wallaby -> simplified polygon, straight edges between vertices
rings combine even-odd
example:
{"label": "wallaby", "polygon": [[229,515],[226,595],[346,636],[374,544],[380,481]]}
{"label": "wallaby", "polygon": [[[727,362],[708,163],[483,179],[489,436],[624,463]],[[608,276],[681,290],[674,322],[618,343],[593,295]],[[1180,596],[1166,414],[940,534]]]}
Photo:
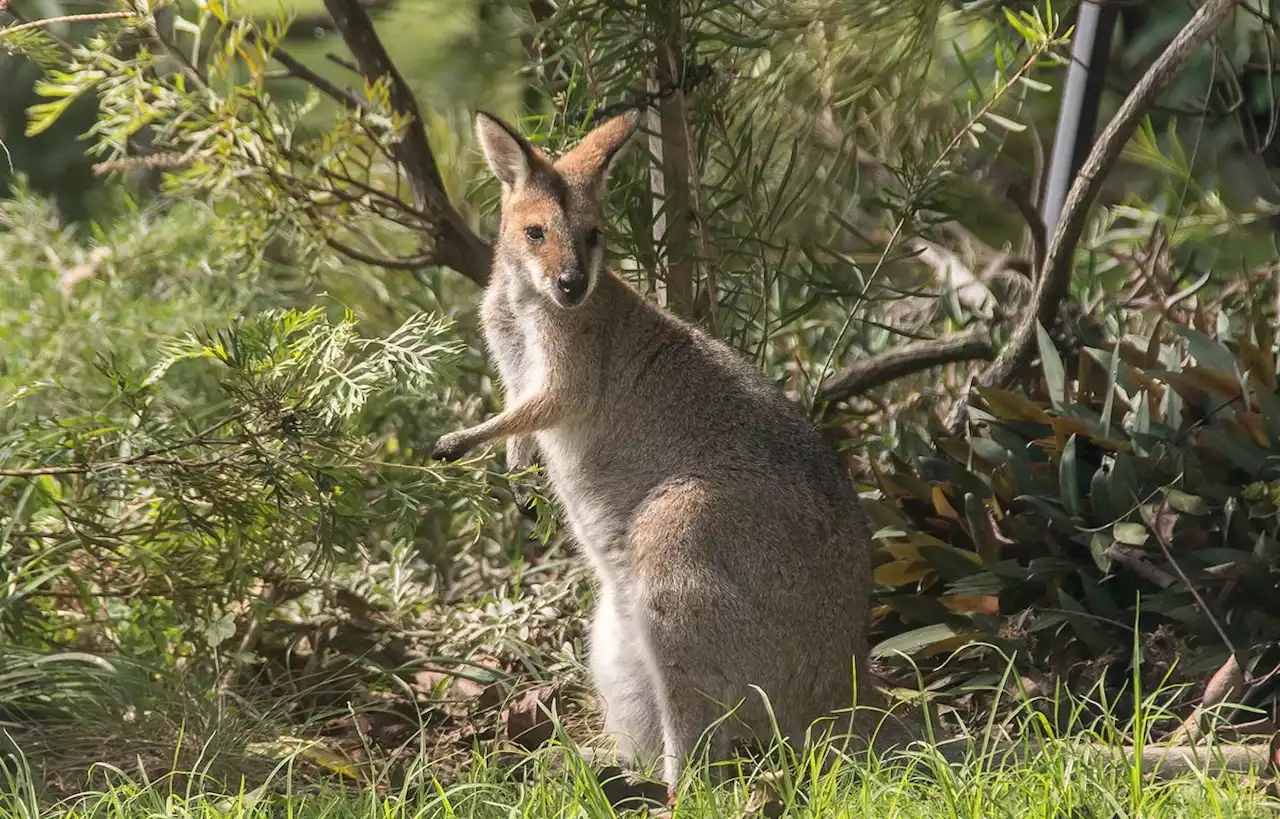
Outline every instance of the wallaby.
{"label": "wallaby", "polygon": [[724,759],[734,738],[773,738],[769,708],[784,739],[799,744],[814,721],[839,716],[847,727],[856,695],[861,706],[873,697],[866,672],[871,536],[855,487],[839,466],[834,449],[796,406],[738,351],[661,308],[604,267],[601,227],[607,175],[639,121],[635,112],[608,119],[555,161],[498,119],[482,112],[476,118],[477,136],[489,166],[501,184],[500,226],[481,314],[484,337],[502,378],[507,407],[484,423],[440,437],[432,456],[452,461],[483,442],[506,438],[509,469],[526,468],[539,453],[573,537],[592,562],[600,587],[589,643],[590,665],[609,733],[624,764],[663,760],[663,780],[672,792],[691,754],[706,749],[712,759]]}

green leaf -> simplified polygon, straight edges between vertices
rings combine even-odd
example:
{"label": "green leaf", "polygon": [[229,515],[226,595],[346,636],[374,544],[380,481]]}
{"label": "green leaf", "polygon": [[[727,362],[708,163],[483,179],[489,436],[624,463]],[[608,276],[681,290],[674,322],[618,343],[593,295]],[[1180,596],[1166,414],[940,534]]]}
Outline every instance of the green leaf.
{"label": "green leaf", "polygon": [[1280,566],[1280,542],[1265,533],[1258,533],[1252,553],[1272,568]]}
{"label": "green leaf", "polygon": [[987,111],[984,116],[998,126],[1008,131],[1018,133],[1025,131],[1027,126],[997,114],[992,111]]}
{"label": "green leaf", "polygon": [[1235,375],[1239,368],[1235,357],[1225,345],[1183,324],[1172,322],[1169,326],[1188,340],[1189,351],[1199,365],[1213,369],[1228,375]]}
{"label": "green leaf", "polygon": [[1052,86],[1034,79],[1027,75],[1020,75],[1018,81],[1032,90],[1044,93],[1052,91]]}
{"label": "green leaf", "polygon": [[1095,524],[1110,523],[1123,518],[1127,513],[1129,506],[1120,507],[1116,505],[1111,484],[1111,470],[1103,466],[1096,470],[1090,481],[1089,497],[1093,520]]}
{"label": "green leaf", "polygon": [[1137,547],[1143,546],[1150,537],[1149,531],[1143,524],[1128,522],[1118,522],[1113,527],[1113,533],[1115,540],[1121,543]]}
{"label": "green leaf", "polygon": [[974,436],[968,442],[974,455],[991,464],[999,466],[1008,462],[1010,458],[1010,451],[990,438]]}
{"label": "green leaf", "polygon": [[1071,518],[1049,500],[1036,495],[1019,495],[1015,500],[1030,505],[1047,518],[1054,527],[1066,531],[1073,530],[1075,526]]}
{"label": "green leaf", "polygon": [[1077,517],[1081,514],[1082,502],[1077,464],[1076,434],[1071,434],[1063,450],[1059,465],[1059,477],[1062,500],[1065,507],[1070,514]]}
{"label": "green leaf", "polygon": [[1242,470],[1252,477],[1259,477],[1267,465],[1269,454],[1250,440],[1230,434],[1218,427],[1206,427],[1200,433],[1202,442],[1210,449],[1230,459],[1236,467]]}
{"label": "green leaf", "polygon": [[1126,452],[1121,452],[1116,455],[1111,468],[1108,483],[1111,494],[1111,500],[1114,507],[1123,510],[1124,516],[1143,500],[1142,485],[1135,464],[1135,458]]}
{"label": "green leaf", "polygon": [[912,593],[903,593],[881,597],[883,603],[899,614],[904,622],[927,623],[945,622],[953,616],[952,612],[935,597],[925,596]]}
{"label": "green leaf", "polygon": [[1050,396],[1051,402],[1055,408],[1060,410],[1065,403],[1066,389],[1066,376],[1063,362],[1053,342],[1043,325],[1037,321],[1037,339],[1043,370]]}
{"label": "green leaf", "polygon": [[1272,447],[1280,447],[1280,397],[1264,389],[1254,391]]}
{"label": "green leaf", "polygon": [[969,558],[968,553],[954,547],[946,546],[924,545],[919,550],[921,556],[936,573],[944,583],[950,583],[982,570],[980,564]]}
{"label": "green leaf", "polygon": [[236,631],[235,617],[233,613],[229,612],[218,619],[207,624],[203,631],[203,636],[211,649],[216,649],[220,644],[234,635]]}
{"label": "green leaf", "polygon": [[969,533],[984,563],[992,563],[999,559],[1001,551],[1001,546],[992,529],[992,523],[988,515],[985,503],[973,493],[965,493],[964,500],[964,513]]}
{"label": "green leaf", "polygon": [[945,623],[936,623],[894,636],[875,646],[871,651],[871,657],[883,658],[899,652],[909,656],[938,643],[954,638],[960,633],[950,625]]}
{"label": "green leaf", "polygon": [[1112,537],[1104,532],[1094,532],[1091,538],[1090,545],[1091,555],[1095,563],[1102,572],[1110,574],[1112,563],[1111,558],[1105,553],[1114,541]]}
{"label": "green leaf", "polygon": [[1170,507],[1177,511],[1192,515],[1207,515],[1210,511],[1209,506],[1203,498],[1173,489],[1169,489],[1165,495]]}
{"label": "green leaf", "polygon": [[1121,356],[1117,354],[1112,354],[1110,363],[1106,393],[1101,421],[1101,437],[1106,438],[1111,438],[1111,426],[1116,388],[1120,367]]}

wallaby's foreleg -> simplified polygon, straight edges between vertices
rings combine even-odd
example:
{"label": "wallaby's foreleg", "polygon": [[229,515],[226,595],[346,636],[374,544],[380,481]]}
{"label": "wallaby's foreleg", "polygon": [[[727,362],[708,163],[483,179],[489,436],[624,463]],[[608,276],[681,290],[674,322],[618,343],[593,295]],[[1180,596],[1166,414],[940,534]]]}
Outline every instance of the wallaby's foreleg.
{"label": "wallaby's foreleg", "polygon": [[528,437],[535,433],[558,425],[567,414],[566,409],[567,404],[559,399],[553,392],[542,390],[527,397],[518,403],[486,421],[473,427],[446,434],[439,439],[433,448],[432,458],[449,461],[459,459],[475,446],[497,438]]}
{"label": "wallaby's foreleg", "polygon": [[[530,435],[512,436],[507,439],[506,464],[508,473],[517,473],[535,465],[539,456],[536,440]],[[536,520],[536,513],[533,508],[533,494],[515,481],[509,481],[516,506],[523,515]]]}
{"label": "wallaby's foreleg", "polygon": [[507,471],[513,473],[520,472],[536,464],[539,455],[536,441],[532,435],[510,436],[507,441],[506,460]]}

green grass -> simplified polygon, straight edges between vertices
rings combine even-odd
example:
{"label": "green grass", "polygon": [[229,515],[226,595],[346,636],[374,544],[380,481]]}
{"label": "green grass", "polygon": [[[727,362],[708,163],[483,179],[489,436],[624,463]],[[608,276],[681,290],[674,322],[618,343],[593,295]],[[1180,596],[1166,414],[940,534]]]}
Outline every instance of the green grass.
{"label": "green grass", "polygon": [[[700,777],[690,777],[673,813],[675,817],[729,817],[764,816],[950,819],[988,817],[1028,819],[1182,819],[1273,816],[1280,803],[1266,796],[1255,777],[1239,776],[1216,778],[1189,776],[1166,782],[1146,782],[1124,764],[1084,764],[1067,744],[1057,745],[1024,767],[995,769],[976,763],[950,768],[935,763],[929,753],[903,754],[896,765],[845,763],[824,775],[801,763],[798,774],[779,778],[765,799],[758,771],[742,770],[732,782],[713,789]],[[389,777],[359,786],[301,776],[293,760],[284,760],[266,781],[227,789],[189,773],[152,780],[120,768],[98,766],[83,794],[48,805],[31,796],[20,775],[10,772],[8,789],[0,798],[0,815],[17,819],[170,819],[426,819],[430,817],[603,817],[644,814],[645,808],[615,811],[593,772],[576,757],[554,766],[548,753],[529,757],[531,774],[522,781],[490,757],[476,756],[448,785],[435,776],[431,765],[417,763],[393,785]]]}

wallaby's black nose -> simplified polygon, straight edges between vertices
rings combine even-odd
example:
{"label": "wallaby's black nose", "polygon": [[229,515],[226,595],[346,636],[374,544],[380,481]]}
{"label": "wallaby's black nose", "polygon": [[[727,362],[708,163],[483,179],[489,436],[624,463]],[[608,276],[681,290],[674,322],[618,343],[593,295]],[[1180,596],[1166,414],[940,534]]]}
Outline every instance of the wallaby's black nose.
{"label": "wallaby's black nose", "polygon": [[584,275],[576,274],[566,274],[560,275],[557,279],[557,286],[562,293],[571,300],[575,300],[579,298],[585,293],[588,283],[588,278]]}

